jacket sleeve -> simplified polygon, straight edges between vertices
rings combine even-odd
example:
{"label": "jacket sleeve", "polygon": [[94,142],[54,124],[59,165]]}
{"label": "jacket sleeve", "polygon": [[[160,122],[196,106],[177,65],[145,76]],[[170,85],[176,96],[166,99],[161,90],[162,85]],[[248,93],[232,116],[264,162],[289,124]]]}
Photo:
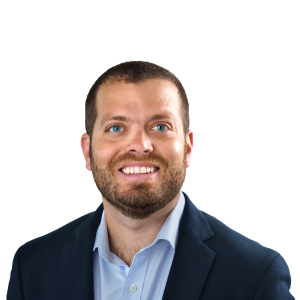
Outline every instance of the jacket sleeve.
{"label": "jacket sleeve", "polygon": [[20,248],[16,253],[14,257],[10,280],[9,283],[7,294],[7,300],[24,300],[22,282],[20,266]]}
{"label": "jacket sleeve", "polygon": [[269,266],[265,273],[259,288],[256,295],[255,300],[295,300],[295,298],[291,295],[289,291],[291,283],[291,279],[289,270],[287,265],[284,259],[278,254],[277,254],[272,261]]}

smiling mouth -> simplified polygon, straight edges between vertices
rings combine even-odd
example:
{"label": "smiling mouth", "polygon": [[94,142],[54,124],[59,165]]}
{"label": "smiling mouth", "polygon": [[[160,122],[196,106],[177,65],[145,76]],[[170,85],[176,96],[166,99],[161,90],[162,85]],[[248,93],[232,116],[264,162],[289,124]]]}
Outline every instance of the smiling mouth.
{"label": "smiling mouth", "polygon": [[156,171],[160,168],[156,167],[150,167],[144,166],[140,167],[136,166],[130,167],[131,166],[127,167],[126,167],[119,170],[120,171],[124,174],[128,175],[141,174],[145,174],[157,172]]}

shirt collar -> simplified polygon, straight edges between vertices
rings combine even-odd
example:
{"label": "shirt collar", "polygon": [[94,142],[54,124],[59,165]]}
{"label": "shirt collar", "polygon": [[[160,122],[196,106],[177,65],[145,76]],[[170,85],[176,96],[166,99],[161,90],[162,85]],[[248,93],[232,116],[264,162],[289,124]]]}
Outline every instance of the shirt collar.
{"label": "shirt collar", "polygon": [[184,196],[182,192],[180,192],[180,196],[178,201],[176,205],[169,215],[163,226],[158,234],[156,238],[151,245],[155,244],[156,242],[160,240],[164,240],[169,241],[169,242],[175,251],[175,249],[177,244],[178,236],[179,226],[184,208],[185,204],[185,200]]}
{"label": "shirt collar", "polygon": [[[176,205],[169,215],[160,231],[157,236],[155,240],[148,246],[143,249],[153,246],[160,240],[164,240],[168,241],[175,251],[177,243],[178,237],[179,226],[184,208],[185,204],[185,200],[184,196],[182,192],[180,192],[180,196],[178,201]],[[105,215],[105,211],[103,210],[101,221],[97,231],[93,251],[98,248],[99,253],[103,259],[109,262],[112,262],[113,258],[112,254],[110,250],[109,245],[107,230],[107,225]]]}
{"label": "shirt collar", "polygon": [[99,253],[103,259],[104,259],[109,262],[112,262],[113,259],[112,254],[109,247],[108,235],[107,230],[107,225],[105,215],[105,211],[103,210],[101,221],[99,226],[97,230],[96,237],[93,249],[93,251],[98,248]]}

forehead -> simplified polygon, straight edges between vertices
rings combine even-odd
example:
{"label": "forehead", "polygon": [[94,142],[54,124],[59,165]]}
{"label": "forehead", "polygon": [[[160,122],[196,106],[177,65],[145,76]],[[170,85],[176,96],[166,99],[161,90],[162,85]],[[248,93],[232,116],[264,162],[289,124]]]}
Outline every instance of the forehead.
{"label": "forehead", "polygon": [[117,83],[107,84],[99,87],[96,98],[96,105],[98,118],[102,118],[108,115],[113,115],[121,113],[125,113],[134,115],[143,116],[152,113],[170,112],[178,117],[180,113],[180,100],[177,87],[171,81],[160,79],[150,79],[139,83],[126,83],[123,81]]}

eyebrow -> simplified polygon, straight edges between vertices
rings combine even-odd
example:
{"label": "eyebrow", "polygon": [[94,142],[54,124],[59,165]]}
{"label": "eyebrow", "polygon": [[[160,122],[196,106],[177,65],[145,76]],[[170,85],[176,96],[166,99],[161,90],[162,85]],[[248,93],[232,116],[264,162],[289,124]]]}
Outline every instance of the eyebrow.
{"label": "eyebrow", "polygon": [[[125,116],[119,115],[120,116],[115,116],[109,117],[111,116],[106,116],[102,119],[101,126],[108,121],[115,120],[125,122],[131,121],[130,120],[129,118]],[[151,117],[149,121],[153,121],[159,119],[172,119],[174,117],[172,113],[164,113],[162,114],[156,114]]]}
{"label": "eyebrow", "polygon": [[159,119],[171,119],[175,116],[171,113],[162,113],[164,114],[159,114],[153,115],[150,119],[150,121],[153,121]]}
{"label": "eyebrow", "polygon": [[123,121],[124,122],[129,121],[129,118],[125,116],[121,116],[122,115],[118,116],[111,116],[113,117],[107,116],[102,119],[101,125],[102,127],[104,123],[111,120]]}

